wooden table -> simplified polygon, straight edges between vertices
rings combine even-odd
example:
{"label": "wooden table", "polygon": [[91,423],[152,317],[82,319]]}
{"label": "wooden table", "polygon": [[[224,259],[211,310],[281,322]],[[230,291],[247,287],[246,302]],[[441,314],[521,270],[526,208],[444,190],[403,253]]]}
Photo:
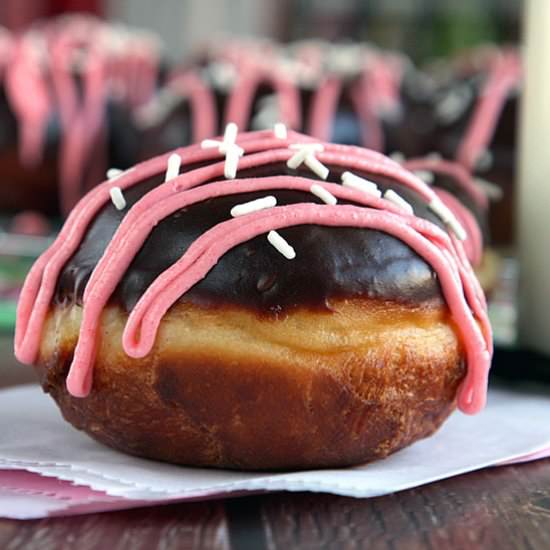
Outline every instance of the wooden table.
{"label": "wooden table", "polygon": [[[308,548],[313,549],[377,549],[408,550],[423,549],[514,550],[523,549],[550,550],[550,459],[528,464],[488,469],[384,497],[369,499],[357,499],[310,493],[279,493],[197,503],[179,504],[75,517],[25,521],[0,520],[0,550],[90,550],[220,549],[249,550]],[[13,384],[17,377],[28,377],[31,370],[13,371],[11,375],[0,379],[0,386]]]}
{"label": "wooden table", "polygon": [[363,500],[319,494],[297,493],[280,493],[198,503],[181,504],[75,517],[25,521],[0,520],[0,549],[5,550],[90,550],[220,549],[249,550],[306,548],[311,549],[383,549],[402,550],[431,549],[508,550],[550,548],[550,459],[528,464],[489,469],[383,497]]}

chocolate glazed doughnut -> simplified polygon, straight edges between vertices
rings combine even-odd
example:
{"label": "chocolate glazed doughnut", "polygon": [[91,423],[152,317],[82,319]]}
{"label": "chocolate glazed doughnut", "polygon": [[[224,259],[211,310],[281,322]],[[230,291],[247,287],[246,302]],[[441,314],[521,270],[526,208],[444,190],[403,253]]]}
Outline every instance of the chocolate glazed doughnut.
{"label": "chocolate glazed doughnut", "polygon": [[9,48],[0,32],[0,163],[3,178],[0,182],[0,205],[4,210],[13,211],[30,208],[49,215],[67,214],[86,190],[102,180],[108,158],[117,167],[129,167],[141,158],[137,131],[133,125],[133,113],[154,94],[160,75],[160,61],[158,47],[150,37],[121,31],[91,17],[76,15],[39,23],[24,32],[9,38]]}
{"label": "chocolate glazed doughnut", "polygon": [[484,405],[492,345],[484,297],[467,259],[463,241],[470,237],[449,209],[423,181],[383,155],[356,147],[320,143],[278,125],[274,130],[238,134],[236,126],[229,123],[222,138],[187,147],[141,164],[96,187],[76,206],[55,243],[37,262],[27,277],[20,301],[15,342],[17,358],[38,368],[44,389],[54,397],[66,419],[98,440],[124,452],[181,464],[248,469],[335,467],[378,459],[434,432],[457,405],[464,413],[477,413]]}

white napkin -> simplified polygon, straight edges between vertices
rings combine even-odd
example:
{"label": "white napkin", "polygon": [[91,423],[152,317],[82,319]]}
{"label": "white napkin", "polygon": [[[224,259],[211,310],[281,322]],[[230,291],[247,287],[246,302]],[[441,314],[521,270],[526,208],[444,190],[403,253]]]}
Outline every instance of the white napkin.
{"label": "white napkin", "polygon": [[357,497],[377,496],[409,488],[492,465],[519,459],[534,452],[543,457],[545,450],[550,450],[550,395],[542,393],[520,393],[499,389],[491,389],[486,410],[473,418],[456,412],[435,435],[419,442],[383,460],[352,468],[281,473],[255,473],[180,467],[128,456],[105,447],[65,423],[53,401],[33,385],[0,391],[0,469],[16,468],[77,483],[112,496],[156,502],[202,498],[244,491],[268,491],[275,490],[327,492]]}

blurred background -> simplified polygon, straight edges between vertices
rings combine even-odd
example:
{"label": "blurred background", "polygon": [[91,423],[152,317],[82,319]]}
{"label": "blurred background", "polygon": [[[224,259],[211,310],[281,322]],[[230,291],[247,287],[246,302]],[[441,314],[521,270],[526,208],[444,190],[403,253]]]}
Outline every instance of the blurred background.
{"label": "blurred background", "polygon": [[[187,144],[199,135],[193,125],[193,100],[200,84],[213,87],[218,107],[226,102],[232,72],[250,52],[273,57],[287,68],[299,66],[295,82],[307,106],[311,92],[321,81],[315,75],[306,83],[306,52],[297,45],[313,45],[325,55],[336,57],[344,88],[360,74],[346,68],[359,50],[379,62],[376,70],[369,65],[370,82],[380,82],[386,93],[374,111],[385,140],[383,152],[419,156],[435,153],[453,159],[478,103],[498,70],[503,51],[515,64],[521,35],[523,2],[514,0],[213,0],[0,0],[0,319],[2,366],[0,381],[22,376],[14,367],[11,342],[17,297],[23,277],[37,255],[50,243],[72,204],[85,191],[103,179],[107,167],[123,168],[171,147]],[[517,102],[522,82],[517,69],[497,103],[490,136],[475,163],[466,167],[498,202],[492,203],[489,218],[491,248],[497,257],[490,285],[491,306],[497,341],[504,347],[516,343],[517,264],[514,253]],[[98,51],[109,56],[107,91],[99,108],[86,90],[93,89],[93,62]],[[351,143],[360,141],[347,104],[341,103],[335,115],[333,139]],[[255,95],[253,113],[268,120],[270,94],[264,90]],[[445,101],[457,110],[456,120],[440,122],[438,110]],[[70,63],[69,78],[76,91],[72,92],[64,79],[65,62]],[[177,88],[187,100],[180,106],[172,101]],[[397,108],[388,114],[387,99],[396,96]],[[68,62],[63,56],[69,41],[75,44]],[[120,76],[129,65],[133,66],[131,81]],[[190,84],[189,75],[200,74],[202,82]],[[83,105],[80,111],[70,103]],[[62,69],[55,69],[60,58]]]}
{"label": "blurred background", "polygon": [[518,0],[385,0],[269,0],[163,0],[161,4],[144,0],[3,0],[0,4],[0,24],[14,30],[21,30],[37,19],[73,12],[85,12],[153,31],[161,36],[169,54],[175,59],[219,34],[265,37],[281,41],[289,41],[308,38],[321,38],[329,40],[347,40],[370,41],[382,47],[403,51],[418,63],[435,56],[450,55],[471,46],[486,42],[501,43],[518,42],[522,2]]}

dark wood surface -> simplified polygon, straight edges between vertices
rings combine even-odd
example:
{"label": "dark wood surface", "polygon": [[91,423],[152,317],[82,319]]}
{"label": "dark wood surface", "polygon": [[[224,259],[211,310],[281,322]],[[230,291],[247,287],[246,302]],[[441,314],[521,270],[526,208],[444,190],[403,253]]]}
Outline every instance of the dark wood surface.
{"label": "dark wood surface", "polygon": [[[527,464],[488,469],[379,498],[357,499],[310,493],[279,493],[197,503],[180,504],[74,517],[26,521],[0,520],[0,550],[123,550],[217,549],[250,550],[306,548],[310,549],[369,549],[408,550],[425,549],[512,550],[523,549],[550,550],[550,459]],[[27,380],[32,369],[16,368],[0,371],[0,387]]]}
{"label": "dark wood surface", "polygon": [[249,550],[306,548],[406,550],[425,549],[513,550],[524,549],[550,549],[550,459],[528,464],[489,469],[383,497],[364,500],[320,494],[298,493],[280,493],[198,503],[181,504],[74,517],[26,521],[0,520],[0,548],[4,550],[92,550],[220,549]]}

